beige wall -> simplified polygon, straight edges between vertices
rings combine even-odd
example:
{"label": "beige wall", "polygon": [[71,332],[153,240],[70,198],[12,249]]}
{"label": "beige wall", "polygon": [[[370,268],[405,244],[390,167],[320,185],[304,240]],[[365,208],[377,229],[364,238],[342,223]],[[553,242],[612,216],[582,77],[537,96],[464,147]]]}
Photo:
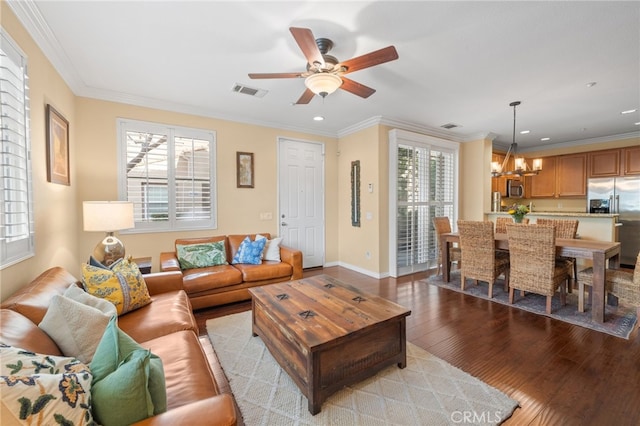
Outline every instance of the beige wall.
{"label": "beige wall", "polygon": [[[77,208],[78,200],[76,190],[77,181],[75,149],[77,145],[77,122],[74,95],[36,45],[4,1],[0,2],[0,13],[2,26],[28,57],[31,111],[31,137],[33,176],[35,239],[35,256],[0,271],[0,298],[2,299],[37,276],[40,272],[57,265],[71,269],[75,268],[77,263]],[[70,122],[70,135],[71,187],[47,182],[46,166],[45,110],[47,103],[51,105]]]}
{"label": "beige wall", "polygon": [[490,211],[491,203],[491,169],[490,169],[492,149],[491,141],[486,139],[462,143],[460,147],[459,172],[459,213],[458,218],[465,220],[484,220],[484,211]]}
{"label": "beige wall", "polygon": [[[184,237],[244,233],[267,232],[277,235],[279,230],[277,218],[277,167],[278,137],[317,142],[325,145],[325,174],[326,262],[338,261],[338,241],[335,223],[336,197],[336,161],[337,139],[299,133],[264,127],[96,100],[78,97],[77,104],[79,126],[77,158],[83,159],[77,164],[78,174],[78,192],[79,200],[77,213],[81,215],[81,200],[114,200],[118,198],[117,177],[117,117],[211,130],[216,131],[218,229],[183,232],[147,233],[127,233],[121,236],[128,253],[135,257],[153,256],[153,271],[158,270],[159,252],[171,251],[176,237]],[[236,155],[237,151],[254,152],[255,188],[236,188]],[[90,254],[100,237],[100,233],[84,233],[80,222],[77,229],[81,259]],[[272,220],[260,220],[260,213],[272,213]]]}
{"label": "beige wall", "polygon": [[[378,273],[380,269],[380,217],[378,208],[379,204],[379,126],[374,126],[341,138],[339,144],[339,184],[338,191],[339,197],[338,232],[340,240],[339,251],[340,263],[353,269]],[[351,217],[351,162],[360,160],[360,197],[361,225],[357,227],[352,226]],[[369,183],[373,184],[374,191],[370,193],[367,188]]]}

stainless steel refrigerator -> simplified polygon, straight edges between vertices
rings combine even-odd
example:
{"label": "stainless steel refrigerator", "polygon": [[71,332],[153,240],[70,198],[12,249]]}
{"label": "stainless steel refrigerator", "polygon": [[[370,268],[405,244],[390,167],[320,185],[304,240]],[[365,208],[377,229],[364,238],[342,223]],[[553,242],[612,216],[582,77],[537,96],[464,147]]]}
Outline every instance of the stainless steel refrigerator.
{"label": "stainless steel refrigerator", "polygon": [[589,212],[606,213],[619,213],[618,221],[622,226],[618,229],[618,234],[621,245],[621,265],[630,266],[635,265],[637,255],[640,251],[640,177],[618,177],[614,178],[600,178],[588,180],[588,206]]}

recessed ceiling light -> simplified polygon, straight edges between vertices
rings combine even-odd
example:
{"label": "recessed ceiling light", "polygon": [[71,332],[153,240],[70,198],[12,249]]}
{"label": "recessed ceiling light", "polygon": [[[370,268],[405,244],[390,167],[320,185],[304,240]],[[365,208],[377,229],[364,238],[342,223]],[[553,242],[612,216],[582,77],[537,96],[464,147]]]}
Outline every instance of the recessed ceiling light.
{"label": "recessed ceiling light", "polygon": [[526,134],[530,133],[530,130],[524,130],[519,133],[521,134]]}
{"label": "recessed ceiling light", "polygon": [[313,119],[315,121],[323,121],[324,119],[324,117],[322,116],[314,116]]}
{"label": "recessed ceiling light", "polygon": [[542,141],[548,141],[552,139],[548,137],[544,137],[544,138],[539,139]]}
{"label": "recessed ceiling light", "polygon": [[596,85],[598,83],[596,82],[590,82],[585,85],[589,88],[590,88]]}
{"label": "recessed ceiling light", "polygon": [[630,110],[622,111],[621,114],[629,114],[633,113],[637,111],[637,109],[632,109]]}

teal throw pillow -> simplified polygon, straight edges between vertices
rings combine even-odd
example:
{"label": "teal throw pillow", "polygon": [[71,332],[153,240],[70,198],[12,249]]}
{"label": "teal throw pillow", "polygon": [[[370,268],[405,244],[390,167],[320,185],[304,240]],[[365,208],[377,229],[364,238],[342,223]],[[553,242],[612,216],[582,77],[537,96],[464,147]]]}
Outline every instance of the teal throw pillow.
{"label": "teal throw pillow", "polygon": [[161,359],[148,350],[143,348],[129,336],[118,328],[115,316],[110,322],[97,348],[89,367],[93,374],[92,391],[93,413],[96,420],[101,424],[105,426],[131,424],[149,417],[166,411],[167,407],[166,387],[163,367]]}
{"label": "teal throw pillow", "polygon": [[232,264],[261,264],[262,261],[261,257],[267,240],[264,238],[252,241],[248,235],[242,242],[232,261]]}
{"label": "teal throw pillow", "polygon": [[227,264],[226,257],[225,242],[223,240],[219,242],[184,245],[176,245],[177,255],[181,269],[189,269],[206,267]]}

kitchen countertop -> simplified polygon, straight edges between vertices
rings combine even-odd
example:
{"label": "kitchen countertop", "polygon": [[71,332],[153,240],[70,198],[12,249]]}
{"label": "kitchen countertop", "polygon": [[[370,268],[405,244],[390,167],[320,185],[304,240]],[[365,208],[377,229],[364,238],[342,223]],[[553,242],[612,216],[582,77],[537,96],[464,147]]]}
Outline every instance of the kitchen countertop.
{"label": "kitchen countertop", "polygon": [[[601,218],[611,218],[619,216],[618,214],[595,213],[575,212],[553,212],[535,211],[528,213],[528,215],[539,216],[547,216],[570,217],[578,217]],[[485,214],[504,215],[509,215],[505,210],[501,212],[485,212]]]}

